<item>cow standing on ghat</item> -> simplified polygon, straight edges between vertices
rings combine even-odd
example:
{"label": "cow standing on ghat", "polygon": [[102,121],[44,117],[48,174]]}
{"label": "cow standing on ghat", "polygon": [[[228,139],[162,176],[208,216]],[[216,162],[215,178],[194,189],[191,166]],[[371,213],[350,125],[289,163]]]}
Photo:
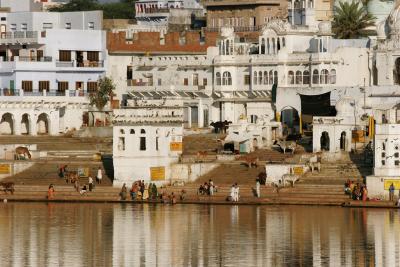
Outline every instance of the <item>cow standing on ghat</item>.
{"label": "cow standing on ghat", "polygon": [[17,147],[15,150],[15,157],[14,155],[15,160],[19,160],[23,159],[25,160],[27,158],[31,159],[31,155],[28,148],[26,147]]}

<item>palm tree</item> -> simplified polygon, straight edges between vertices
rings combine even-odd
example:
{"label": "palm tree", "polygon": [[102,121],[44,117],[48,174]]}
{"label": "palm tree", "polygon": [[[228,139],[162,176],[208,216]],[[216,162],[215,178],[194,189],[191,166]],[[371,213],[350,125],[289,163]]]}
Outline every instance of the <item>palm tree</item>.
{"label": "palm tree", "polygon": [[366,28],[370,27],[375,25],[375,17],[367,11],[365,6],[358,2],[347,2],[341,1],[338,6],[335,6],[335,13],[333,22],[332,29],[337,38],[342,39],[352,39],[361,37],[365,36],[365,32]]}
{"label": "palm tree", "polygon": [[89,97],[90,101],[90,105],[94,106],[99,110],[101,111],[107,105],[108,101],[112,100],[113,95],[114,95],[113,91],[115,90],[115,86],[111,78],[105,77],[103,77],[98,80],[98,90],[95,92],[90,94]]}

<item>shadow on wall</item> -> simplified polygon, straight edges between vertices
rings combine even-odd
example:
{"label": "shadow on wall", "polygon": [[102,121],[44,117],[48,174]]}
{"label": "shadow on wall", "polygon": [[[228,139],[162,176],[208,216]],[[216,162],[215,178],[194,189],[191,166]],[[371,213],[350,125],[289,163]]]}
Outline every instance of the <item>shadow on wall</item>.
{"label": "shadow on wall", "polygon": [[114,179],[114,174],[113,159],[112,155],[103,155],[102,158],[103,167],[107,176],[109,177],[112,182]]}

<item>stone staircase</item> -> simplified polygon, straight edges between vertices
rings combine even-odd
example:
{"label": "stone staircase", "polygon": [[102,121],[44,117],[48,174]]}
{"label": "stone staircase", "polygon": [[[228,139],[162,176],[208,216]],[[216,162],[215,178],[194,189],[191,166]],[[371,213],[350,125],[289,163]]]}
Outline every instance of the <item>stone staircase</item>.
{"label": "stone staircase", "polygon": [[[94,180],[97,173],[97,170],[99,166],[103,168],[103,177],[101,186],[112,186],[112,179],[107,175],[111,173],[109,169],[104,167],[102,162],[86,161],[75,162],[71,161],[47,161],[45,162],[37,162],[31,167],[22,172],[10,177],[3,179],[2,181],[8,182],[13,182],[17,185],[47,185],[51,184],[58,185],[66,185],[65,180],[58,177],[58,170],[59,166],[64,165],[68,165],[67,170],[70,171],[75,171],[79,168],[89,168],[91,174]],[[79,182],[82,185],[89,182],[87,177],[82,177]]]}
{"label": "stone staircase", "polygon": [[[343,192],[343,188],[335,185],[297,185],[294,187],[289,187],[280,189],[279,193],[275,192],[273,188],[269,186],[261,186],[261,198],[255,198],[253,194],[253,189],[254,185],[239,183],[240,193],[240,201],[247,203],[251,203],[257,201],[261,201],[272,204],[301,204],[336,205],[340,205],[350,199]],[[175,195],[179,196],[181,191],[185,190],[187,195],[186,198],[187,201],[202,202],[206,202],[211,200],[214,202],[227,203],[226,198],[230,193],[230,189],[231,185],[221,184],[214,183],[218,186],[218,192],[216,192],[214,196],[202,195],[198,195],[197,192],[199,184],[191,183],[184,186],[170,186],[160,190],[169,194],[173,191]]]}
{"label": "stone staircase", "polygon": [[66,151],[70,150],[93,151],[102,151],[108,153],[112,152],[112,138],[78,138],[62,136],[30,136],[26,135],[18,136],[4,136],[0,136],[0,144],[37,144],[37,149],[41,151]]}
{"label": "stone staircase", "polygon": [[[75,190],[72,185],[65,185],[65,183],[62,185],[54,185],[55,193],[54,200],[59,201],[98,201],[102,202],[111,201],[119,201],[119,196],[120,188],[116,188],[108,186],[100,186],[96,185],[95,189],[91,192],[89,192],[85,195],[80,195],[80,193]],[[35,201],[46,200],[47,198],[48,185],[16,185],[14,194],[0,192],[0,199],[4,199],[11,200],[15,199],[27,201]]]}
{"label": "stone staircase", "polygon": [[184,136],[183,139],[183,154],[190,155],[195,155],[200,151],[206,151],[209,153],[216,153],[216,151],[222,149],[222,146],[220,142],[218,142],[218,139],[222,138],[226,135],[220,134],[216,134],[210,133],[208,134],[199,134]]}

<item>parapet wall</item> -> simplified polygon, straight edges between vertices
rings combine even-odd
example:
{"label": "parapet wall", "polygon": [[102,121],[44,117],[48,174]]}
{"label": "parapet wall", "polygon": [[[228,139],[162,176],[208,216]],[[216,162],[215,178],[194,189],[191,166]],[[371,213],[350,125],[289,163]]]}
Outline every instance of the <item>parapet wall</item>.
{"label": "parapet wall", "polygon": [[201,36],[199,32],[171,32],[166,34],[162,37],[159,32],[137,32],[132,40],[126,40],[126,32],[119,32],[117,33],[107,32],[107,48],[110,53],[117,52],[126,52],[149,53],[159,53],[168,52],[192,54],[205,54],[209,46],[216,46],[216,42],[218,34],[217,32],[206,32],[203,40],[201,40]]}

